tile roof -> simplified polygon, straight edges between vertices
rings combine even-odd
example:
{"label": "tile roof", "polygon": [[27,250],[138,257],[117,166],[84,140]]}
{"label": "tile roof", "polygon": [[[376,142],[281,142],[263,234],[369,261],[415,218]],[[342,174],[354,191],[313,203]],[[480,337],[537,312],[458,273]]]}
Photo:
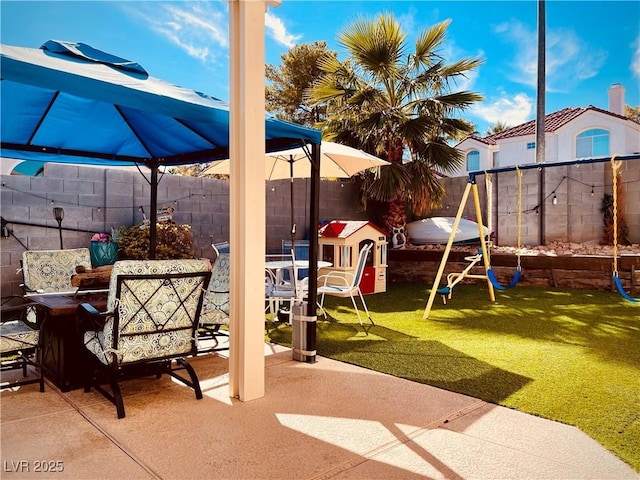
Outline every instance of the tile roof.
{"label": "tile roof", "polygon": [[[588,111],[592,111],[611,116],[621,119],[635,121],[624,116],[590,105],[586,107],[569,107],[549,114],[545,116],[545,132],[549,133],[554,132],[584,113]],[[497,140],[531,135],[535,135],[536,120],[532,120],[521,125],[506,129],[500,132],[482,137],[475,135],[470,135],[465,139],[473,139],[489,145],[496,145]]]}

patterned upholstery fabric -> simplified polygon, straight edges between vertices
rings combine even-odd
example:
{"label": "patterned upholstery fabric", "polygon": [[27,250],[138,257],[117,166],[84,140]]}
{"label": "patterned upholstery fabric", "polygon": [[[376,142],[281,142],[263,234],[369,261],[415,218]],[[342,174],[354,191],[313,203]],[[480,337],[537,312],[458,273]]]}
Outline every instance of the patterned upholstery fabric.
{"label": "patterned upholstery fabric", "polygon": [[39,339],[39,330],[31,328],[21,321],[12,321],[3,323],[0,335],[0,353],[5,354],[21,350],[30,349],[37,347]]}
{"label": "patterned upholstery fabric", "polygon": [[[40,391],[44,392],[44,381],[42,369],[37,361],[37,353],[40,338],[39,331],[39,323],[30,321],[30,317],[37,320],[36,305],[21,296],[13,295],[2,298],[0,305],[0,347],[1,367],[3,372],[8,370],[21,369],[24,377],[13,379],[3,379],[0,389],[11,388],[36,383],[40,383]],[[35,367],[36,376],[26,374],[28,365]]]}
{"label": "patterned upholstery fabric", "polygon": [[220,253],[214,265],[210,282],[204,297],[203,305],[200,317],[200,325],[229,325],[229,276],[230,272],[229,259],[229,253]]}
{"label": "patterned upholstery fabric", "polygon": [[[194,331],[198,306],[208,276],[179,277],[154,279],[144,276],[205,272],[210,272],[211,266],[208,260],[130,260],[115,262],[110,282],[107,309],[110,313],[103,329],[97,332],[86,332],[84,338],[85,346],[107,366],[117,360],[119,364],[191,354],[194,344]],[[142,277],[134,279],[122,279],[121,275],[133,275]]]}
{"label": "patterned upholstery fabric", "polygon": [[75,292],[77,289],[71,285],[71,276],[76,273],[76,266],[81,265],[90,270],[91,266],[89,248],[78,248],[76,249],[28,251],[23,252],[22,261],[24,283],[26,291],[34,291],[38,293],[62,293]]}

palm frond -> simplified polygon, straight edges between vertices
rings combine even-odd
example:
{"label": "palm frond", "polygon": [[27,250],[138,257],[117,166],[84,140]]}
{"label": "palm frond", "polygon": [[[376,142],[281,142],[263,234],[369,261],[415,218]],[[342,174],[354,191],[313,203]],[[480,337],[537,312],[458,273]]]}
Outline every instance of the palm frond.
{"label": "palm frond", "polygon": [[445,194],[445,190],[440,181],[437,172],[424,162],[413,162],[405,166],[410,175],[411,181],[410,188],[411,194],[407,200],[412,211],[417,215],[422,216],[427,214],[434,208],[440,207]]}
{"label": "palm frond", "polygon": [[451,22],[449,19],[433,26],[419,35],[415,45],[415,53],[414,57],[418,64],[427,66],[432,62],[433,58],[436,57],[435,50],[442,45],[446,39],[446,32],[448,27]]}
{"label": "palm frond", "polygon": [[362,17],[358,19],[344,30],[339,36],[339,42],[348,49],[355,61],[364,68],[379,78],[385,78],[390,77],[397,78],[397,67],[404,54],[404,44],[406,36],[401,30],[399,23],[390,14],[381,14],[373,21]]}

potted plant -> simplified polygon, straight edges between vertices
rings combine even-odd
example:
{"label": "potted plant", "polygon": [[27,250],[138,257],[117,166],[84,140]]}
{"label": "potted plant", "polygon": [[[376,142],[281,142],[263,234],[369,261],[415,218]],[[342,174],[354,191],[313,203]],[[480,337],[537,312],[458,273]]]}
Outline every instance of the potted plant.
{"label": "potted plant", "polygon": [[92,235],[90,246],[90,254],[92,266],[95,267],[113,264],[118,258],[118,243],[121,235],[119,229],[111,228],[111,233],[99,232]]}

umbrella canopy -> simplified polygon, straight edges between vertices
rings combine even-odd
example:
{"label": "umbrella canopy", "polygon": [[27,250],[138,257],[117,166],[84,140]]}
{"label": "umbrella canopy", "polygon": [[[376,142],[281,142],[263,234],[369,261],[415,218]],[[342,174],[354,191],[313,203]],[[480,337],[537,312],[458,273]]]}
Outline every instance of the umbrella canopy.
{"label": "umbrella canopy", "polygon": [[[348,178],[362,171],[367,169],[389,165],[390,163],[360,150],[341,144],[330,142],[322,142],[320,148],[320,177],[325,178]],[[309,162],[310,156],[309,150],[306,146],[277,152],[268,153],[265,158],[265,179],[272,180],[294,178],[308,178],[310,174]],[[202,174],[230,174],[230,163],[228,159],[214,161]]]}
{"label": "umbrella canopy", "polygon": [[0,174],[7,175],[17,175],[34,176],[41,175],[44,167],[45,162],[17,160],[13,159],[0,158]]}
{"label": "umbrella canopy", "polygon": [[[228,157],[229,135],[229,107],[225,102],[199,92],[176,86],[152,77],[138,64],[109,54],[82,43],[48,41],[39,49],[33,49],[2,45],[0,68],[2,72],[0,86],[2,123],[1,128],[2,156],[27,160],[33,159],[72,163],[123,164],[140,163],[150,166],[191,164]],[[321,141],[319,131],[269,117],[266,121],[266,151],[275,151]]]}
{"label": "umbrella canopy", "polygon": [[[320,178],[348,178],[367,169],[389,165],[389,162],[352,147],[332,142],[322,142],[320,146]],[[294,203],[293,178],[310,178],[310,167],[311,151],[307,146],[297,148],[265,154],[265,176],[266,180],[291,179],[291,239],[292,245],[295,249],[296,224],[294,218]],[[213,174],[230,175],[230,163],[229,159],[215,161],[206,169],[202,173],[202,175]]]}
{"label": "umbrella canopy", "polygon": [[[122,165],[141,164],[151,168],[151,211],[156,212],[158,167],[162,165],[182,165],[229,158],[229,106],[222,101],[199,92],[176,86],[152,77],[137,63],[106,53],[82,43],[48,41],[39,49],[1,45],[0,68],[2,75],[0,83],[0,120],[1,156],[16,159],[104,165]],[[270,117],[266,117],[265,151],[271,152],[322,141],[320,131]],[[155,222],[151,221],[151,257],[155,257]]]}

